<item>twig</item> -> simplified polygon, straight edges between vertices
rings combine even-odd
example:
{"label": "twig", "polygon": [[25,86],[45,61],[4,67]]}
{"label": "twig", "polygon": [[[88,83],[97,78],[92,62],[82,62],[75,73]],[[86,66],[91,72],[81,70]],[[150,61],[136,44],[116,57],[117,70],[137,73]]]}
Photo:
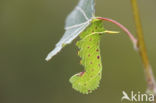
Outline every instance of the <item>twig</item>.
{"label": "twig", "polygon": [[142,62],[144,66],[145,74],[148,88],[156,97],[156,85],[152,70],[151,66],[150,65],[146,50],[145,44],[144,41],[143,32],[141,24],[141,20],[140,19],[138,7],[137,2],[137,0],[131,0],[132,10],[133,8],[133,13],[135,21],[137,34],[138,40],[138,46],[140,55],[142,59]]}

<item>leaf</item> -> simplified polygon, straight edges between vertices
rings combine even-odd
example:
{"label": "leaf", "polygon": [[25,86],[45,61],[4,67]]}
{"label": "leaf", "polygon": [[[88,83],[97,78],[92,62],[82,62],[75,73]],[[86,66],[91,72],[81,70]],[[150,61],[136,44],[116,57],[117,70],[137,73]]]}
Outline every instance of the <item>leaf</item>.
{"label": "leaf", "polygon": [[76,90],[84,94],[86,94],[90,93],[98,87],[101,79],[102,73],[102,66],[100,52],[100,43],[101,33],[104,33],[105,30],[103,26],[103,22],[100,20],[94,19],[91,24],[85,31],[80,34],[80,41],[78,41],[76,45],[79,47],[80,51],[79,50],[78,55],[82,58],[81,63],[84,67],[85,70],[84,71],[77,74],[76,74],[70,78],[70,82],[72,83],[72,87]]}
{"label": "leaf", "polygon": [[80,0],[79,4],[78,4],[75,8],[69,15],[66,20],[65,26],[65,30],[66,30],[63,36],[60,40],[56,45],[54,49],[54,50],[51,51],[46,58],[47,62],[49,60],[60,51],[61,51],[61,49],[65,46],[63,45],[69,44],[82,32],[86,29],[86,26],[87,28],[94,17],[95,10],[94,9],[94,0]]}

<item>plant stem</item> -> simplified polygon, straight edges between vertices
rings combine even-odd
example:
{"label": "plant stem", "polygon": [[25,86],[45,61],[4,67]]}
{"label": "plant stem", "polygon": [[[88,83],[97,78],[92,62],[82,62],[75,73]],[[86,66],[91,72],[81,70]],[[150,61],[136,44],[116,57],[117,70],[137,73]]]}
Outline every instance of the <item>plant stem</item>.
{"label": "plant stem", "polygon": [[124,31],[125,31],[131,40],[134,46],[136,47],[137,43],[137,40],[128,29],[118,22],[114,20],[108,18],[100,17],[95,18],[98,19],[111,22],[114,24],[115,24],[119,27]]}
{"label": "plant stem", "polygon": [[137,2],[137,0],[131,0],[132,10],[133,8],[133,13],[135,21],[137,34],[138,40],[138,45],[137,43],[139,50],[140,56],[141,56],[145,71],[145,74],[148,88],[153,94],[154,92],[155,97],[156,95],[156,85],[152,70],[152,68],[151,68],[147,54],[145,45],[144,40],[143,32],[141,24],[141,20],[140,19],[138,7]]}

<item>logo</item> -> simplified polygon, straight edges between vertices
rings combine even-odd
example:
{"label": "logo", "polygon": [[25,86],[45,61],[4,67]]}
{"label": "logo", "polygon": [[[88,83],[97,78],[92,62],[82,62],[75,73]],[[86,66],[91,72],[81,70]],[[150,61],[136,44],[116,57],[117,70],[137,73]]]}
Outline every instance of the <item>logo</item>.
{"label": "logo", "polygon": [[152,94],[143,94],[140,92],[139,91],[135,93],[136,92],[132,91],[131,92],[129,96],[125,91],[122,91],[123,97],[122,96],[121,101],[127,100],[130,101],[135,102],[133,101],[138,102],[136,101],[141,102],[146,101],[146,102],[150,101],[148,102],[153,102],[154,100],[154,95]]}

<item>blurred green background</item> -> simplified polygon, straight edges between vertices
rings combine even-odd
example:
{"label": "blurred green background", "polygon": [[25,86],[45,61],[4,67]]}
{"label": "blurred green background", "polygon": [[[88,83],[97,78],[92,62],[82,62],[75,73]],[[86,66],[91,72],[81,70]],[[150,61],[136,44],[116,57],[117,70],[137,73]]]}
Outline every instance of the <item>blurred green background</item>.
{"label": "blurred green background", "polygon": [[[46,63],[45,58],[49,52],[53,49],[55,45],[64,33],[64,21],[67,15],[74,7],[77,4],[78,0],[0,0],[0,103],[120,103],[123,90],[130,94],[133,89],[136,93],[140,90],[143,94],[146,90],[146,84],[143,70],[140,58],[137,52],[134,51],[133,46],[126,34],[116,26],[108,22],[105,22],[105,29],[121,31],[121,33],[117,35],[103,35],[101,43],[101,52],[103,64],[103,77],[99,88],[91,94],[85,95],[79,93],[72,89],[69,79],[71,76],[83,70],[83,67],[79,63],[80,59],[77,55],[77,49],[74,42],[66,47],[56,56],[50,61]],[[156,35],[155,31],[156,29],[156,0],[138,0],[141,16],[149,58],[153,68],[154,73],[156,76],[156,39],[155,41]],[[124,25],[135,35],[135,26],[131,9],[130,0],[96,0],[96,15],[99,16],[115,19]],[[123,103],[130,103],[126,101],[123,101]]]}

